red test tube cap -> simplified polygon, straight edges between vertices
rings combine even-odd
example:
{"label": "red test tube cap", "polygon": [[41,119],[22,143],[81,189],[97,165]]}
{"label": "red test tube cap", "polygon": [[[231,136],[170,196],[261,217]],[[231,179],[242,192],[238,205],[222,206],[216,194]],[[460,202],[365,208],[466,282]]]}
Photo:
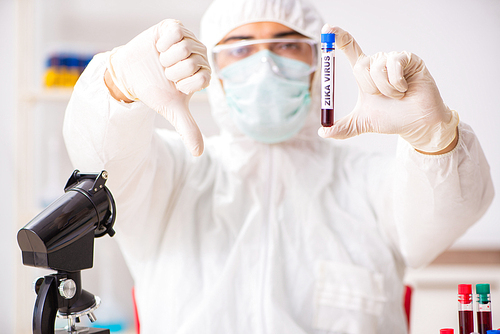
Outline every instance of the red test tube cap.
{"label": "red test tube cap", "polygon": [[472,285],[470,284],[459,284],[458,287],[458,294],[472,294]]}
{"label": "red test tube cap", "polygon": [[458,287],[458,299],[459,303],[464,304],[468,304],[472,302],[472,285],[470,284],[459,284]]}
{"label": "red test tube cap", "polygon": [[440,329],[440,334],[454,334],[454,329],[450,328],[443,328],[445,329]]}

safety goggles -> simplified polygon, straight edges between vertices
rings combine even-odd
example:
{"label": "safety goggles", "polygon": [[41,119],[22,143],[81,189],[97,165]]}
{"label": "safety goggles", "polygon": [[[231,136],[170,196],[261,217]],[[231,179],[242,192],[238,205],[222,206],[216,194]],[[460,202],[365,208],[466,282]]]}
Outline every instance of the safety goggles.
{"label": "safety goggles", "polygon": [[268,39],[246,40],[229,44],[223,44],[215,46],[212,51],[213,62],[215,71],[220,78],[224,80],[223,69],[238,62],[246,59],[258,53],[263,50],[268,50],[275,55],[303,63],[306,66],[301,66],[299,72],[295,67],[292,71],[287,65],[291,62],[281,61],[273,61],[274,57],[262,57],[261,62],[270,62],[271,68],[275,73],[289,79],[298,79],[311,74],[316,70],[318,60],[317,53],[317,42],[311,39],[303,38],[296,39],[286,38],[279,38],[277,39]]}

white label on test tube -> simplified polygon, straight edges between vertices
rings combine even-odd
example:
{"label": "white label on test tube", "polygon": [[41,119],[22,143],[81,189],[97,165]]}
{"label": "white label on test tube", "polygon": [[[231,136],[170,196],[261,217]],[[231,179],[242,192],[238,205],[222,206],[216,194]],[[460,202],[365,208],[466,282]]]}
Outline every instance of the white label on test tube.
{"label": "white label on test tube", "polygon": [[335,77],[334,79],[335,71],[335,34],[321,34],[321,76],[321,123],[323,127],[331,127],[334,123],[334,91]]}
{"label": "white label on test tube", "polygon": [[328,52],[322,52],[321,73],[321,109],[333,109],[334,79],[335,50]]}

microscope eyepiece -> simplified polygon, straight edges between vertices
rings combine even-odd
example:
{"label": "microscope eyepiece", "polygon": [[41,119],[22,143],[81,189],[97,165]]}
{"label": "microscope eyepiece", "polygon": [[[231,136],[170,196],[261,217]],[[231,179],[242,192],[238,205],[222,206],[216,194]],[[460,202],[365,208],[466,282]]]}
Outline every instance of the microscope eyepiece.
{"label": "microscope eyepiece", "polygon": [[22,251],[23,264],[30,266],[55,269],[55,270],[74,271],[91,268],[93,264],[93,254],[94,238],[104,236],[105,234],[114,235],[113,227],[116,214],[115,203],[110,191],[105,185],[107,178],[107,172],[103,171],[99,174],[85,174],[75,170],[66,185],[64,194],[46,208],[18,232],[18,243]]}

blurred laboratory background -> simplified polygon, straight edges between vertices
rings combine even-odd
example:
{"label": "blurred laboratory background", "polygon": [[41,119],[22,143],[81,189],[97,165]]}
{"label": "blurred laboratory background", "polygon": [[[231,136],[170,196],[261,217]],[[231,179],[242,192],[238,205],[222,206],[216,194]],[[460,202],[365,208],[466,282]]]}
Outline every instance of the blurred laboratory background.
{"label": "blurred laboratory background", "polygon": [[[33,279],[52,272],[22,265],[21,254],[16,238],[17,231],[46,206],[63,193],[63,188],[73,169],[66,152],[62,136],[64,111],[76,79],[93,55],[126,43],[140,32],[166,18],[177,18],[199,37],[199,21],[211,0],[168,1],[164,0],[0,0],[0,92],[3,105],[0,109],[0,174],[2,178],[0,196],[0,268],[3,274],[0,286],[0,332],[7,334],[30,333],[35,294],[32,289]],[[312,0],[321,11],[326,22],[342,27],[354,36],[366,54],[404,50],[412,52],[423,58],[437,83],[444,101],[459,112],[461,120],[471,125],[477,134],[489,161],[496,190],[500,193],[500,44],[497,37],[500,32],[500,0],[426,0],[412,1],[390,0],[352,0],[348,1]],[[406,282],[412,288],[410,329],[412,334],[439,333],[439,328],[453,327],[458,331],[456,290],[459,283],[490,283],[492,289],[493,327],[500,328],[500,196],[497,196],[485,216],[447,251],[428,267],[408,272]],[[84,289],[101,296],[102,306],[95,312],[99,323],[110,325],[116,333],[135,333],[132,294],[133,282],[114,239],[106,237],[95,240],[94,268],[82,272]],[[336,71],[336,118],[346,115],[356,103],[357,87],[346,59],[338,49]],[[205,135],[216,134],[218,130],[212,120],[204,91],[195,94],[191,102],[191,110]],[[341,143],[390,154],[395,150],[395,136],[364,135]],[[162,119],[158,119],[158,127],[170,126]]]}

